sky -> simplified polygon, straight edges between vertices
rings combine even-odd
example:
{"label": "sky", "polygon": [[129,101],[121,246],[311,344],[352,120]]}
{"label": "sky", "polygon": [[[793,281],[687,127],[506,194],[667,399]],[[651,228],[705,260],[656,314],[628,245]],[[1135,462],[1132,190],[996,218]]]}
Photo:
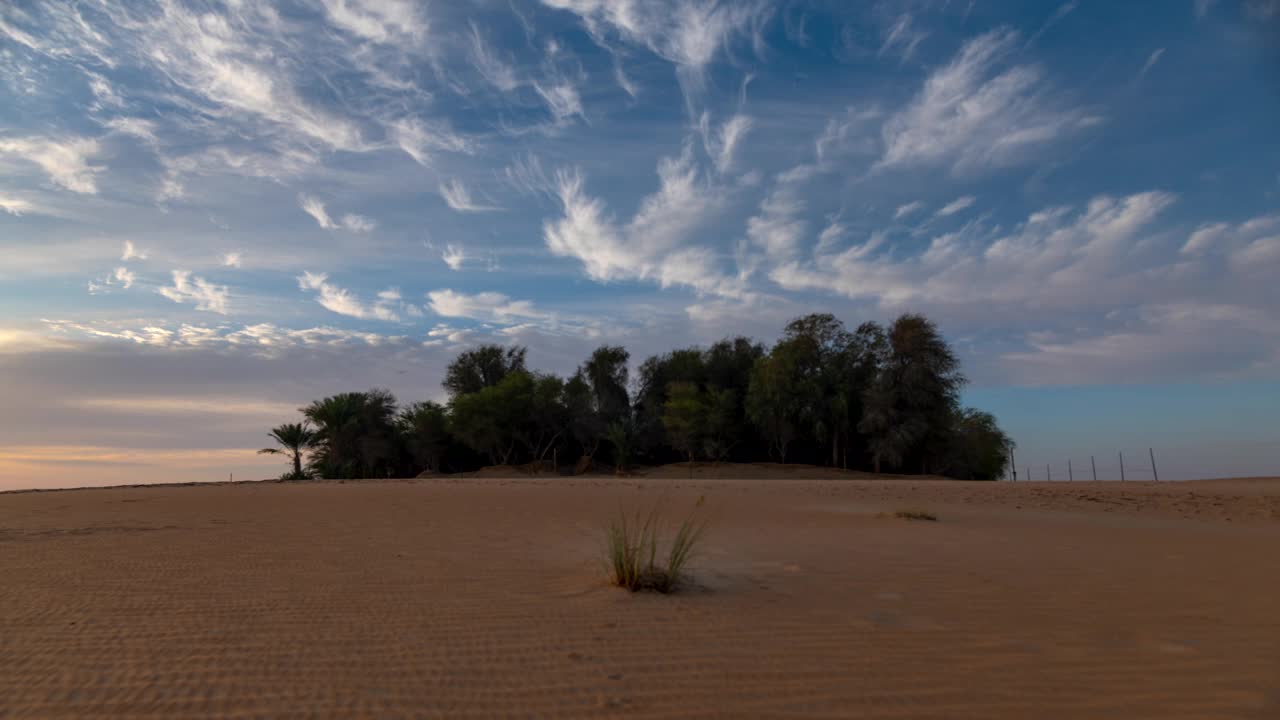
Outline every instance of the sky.
{"label": "sky", "polygon": [[917,311],[934,319],[960,355],[969,383],[964,400],[994,413],[1016,441],[1020,477],[1066,479],[1068,459],[1078,479],[1094,455],[1100,478],[1118,478],[1121,451],[1129,479],[1149,479],[1152,447],[1162,479],[1280,473],[1280,0],[782,2],[765,0],[584,0],[415,2],[398,0],[16,2],[0,3],[0,398],[0,489],[268,477],[283,471],[278,459],[254,454],[272,425],[298,419],[297,407],[331,393],[385,386],[406,401],[440,398],[443,369],[460,350],[485,342],[525,344],[532,367],[566,374],[600,343],[626,344],[636,364],[651,354],[741,333],[771,343],[791,317],[829,311],[851,326]]}

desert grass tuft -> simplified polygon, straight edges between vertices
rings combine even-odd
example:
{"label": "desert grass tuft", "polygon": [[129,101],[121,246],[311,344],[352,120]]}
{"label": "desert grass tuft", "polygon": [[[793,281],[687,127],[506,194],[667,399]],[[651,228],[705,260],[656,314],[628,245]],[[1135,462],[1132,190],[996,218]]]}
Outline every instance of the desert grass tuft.
{"label": "desert grass tuft", "polygon": [[658,539],[662,525],[662,510],[659,504],[646,513],[637,512],[631,516],[622,510],[608,528],[606,554],[613,584],[633,591],[648,590],[669,593],[677,589],[689,561],[706,528],[706,522],[697,516],[704,500],[700,497],[693,510],[679,526],[660,565]]}
{"label": "desert grass tuft", "polygon": [[907,520],[924,521],[937,522],[938,518],[934,513],[921,510],[899,510],[892,513],[882,513],[881,516]]}

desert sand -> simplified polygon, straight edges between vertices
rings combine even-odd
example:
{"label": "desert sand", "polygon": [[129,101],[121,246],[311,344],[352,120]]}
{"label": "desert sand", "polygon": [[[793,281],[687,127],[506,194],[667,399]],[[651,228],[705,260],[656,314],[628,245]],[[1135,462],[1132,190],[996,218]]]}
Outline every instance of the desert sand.
{"label": "desert sand", "polygon": [[[475,717],[1248,718],[1280,718],[1280,481],[1267,479],[1168,483],[967,483],[920,479],[764,479],[682,478],[675,471],[644,478],[445,478],[408,481],[150,487],[0,494],[0,718],[133,717]],[[604,527],[619,508],[644,509],[661,500],[678,516],[702,496],[711,524],[683,593],[632,593],[608,586],[602,560]],[[879,516],[901,508],[931,511],[937,523]]]}

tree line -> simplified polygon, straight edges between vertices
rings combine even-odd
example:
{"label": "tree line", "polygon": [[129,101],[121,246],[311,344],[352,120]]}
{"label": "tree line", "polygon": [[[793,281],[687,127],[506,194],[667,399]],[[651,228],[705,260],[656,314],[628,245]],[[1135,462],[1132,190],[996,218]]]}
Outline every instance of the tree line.
{"label": "tree line", "polygon": [[958,395],[965,382],[955,353],[929,319],[905,313],[886,327],[870,321],[851,331],[831,314],[811,314],[788,322],[779,341],[771,348],[745,337],[726,338],[707,347],[688,347],[645,359],[631,378],[629,352],[621,346],[599,346],[568,378],[528,369],[524,346],[483,345],[460,353],[448,366],[443,381],[447,402],[423,401],[401,406],[387,390],[339,393],[302,407],[302,421],[274,427],[270,433],[278,446],[260,452],[288,455],[292,466],[284,479],[406,477],[426,472],[465,472],[487,465],[528,465],[535,470],[558,470],[560,465],[624,470],[638,464],[709,461],[804,463],[878,472],[939,474],[961,479],[996,480],[1005,473],[1012,444],[991,414],[962,406]]}

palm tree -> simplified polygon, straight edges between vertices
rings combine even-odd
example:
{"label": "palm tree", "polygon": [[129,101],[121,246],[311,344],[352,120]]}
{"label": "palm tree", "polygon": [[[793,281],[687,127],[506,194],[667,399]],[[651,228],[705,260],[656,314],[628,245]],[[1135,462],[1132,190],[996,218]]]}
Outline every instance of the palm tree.
{"label": "palm tree", "polygon": [[266,454],[289,455],[293,464],[293,472],[287,479],[302,479],[304,475],[302,468],[302,454],[305,449],[311,446],[315,439],[315,433],[304,423],[286,423],[274,428],[268,433],[281,447],[264,448],[258,451],[259,454]]}

